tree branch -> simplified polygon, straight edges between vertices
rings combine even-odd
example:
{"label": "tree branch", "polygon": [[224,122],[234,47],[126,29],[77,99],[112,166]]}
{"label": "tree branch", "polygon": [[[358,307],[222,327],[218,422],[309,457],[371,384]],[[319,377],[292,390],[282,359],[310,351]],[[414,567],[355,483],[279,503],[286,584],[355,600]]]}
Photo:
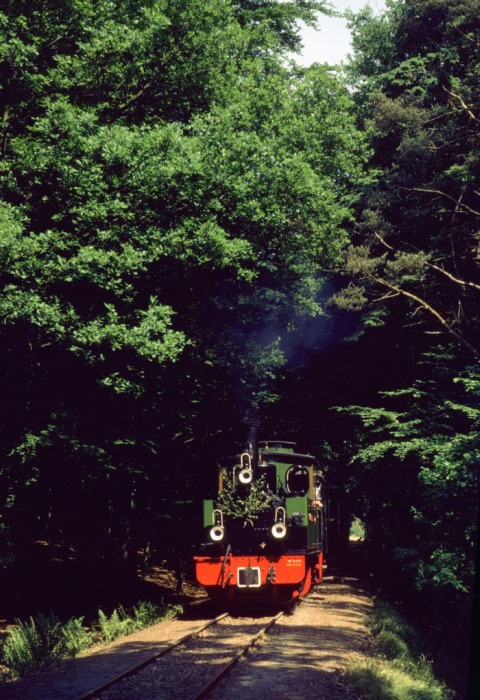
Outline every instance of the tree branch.
{"label": "tree branch", "polygon": [[475,289],[480,290],[480,285],[476,284],[472,282],[466,281],[456,277],[442,268],[432,263],[424,263],[429,267],[439,272],[454,282],[463,286],[470,287]]}
{"label": "tree branch", "polygon": [[461,97],[461,96],[448,89],[444,84],[442,87],[445,92],[451,97],[459,101],[462,107],[468,114],[471,119],[480,124],[480,121],[468,107]]}
{"label": "tree branch", "polygon": [[7,150],[7,141],[8,125],[10,114],[9,106],[7,105],[4,109],[1,125],[0,132],[0,149],[2,157],[5,158]]}
{"label": "tree branch", "polygon": [[147,82],[142,89],[138,91],[135,95],[130,98],[125,102],[121,105],[119,106],[119,110],[122,111],[124,110],[143,95],[152,85],[152,82]]}
{"label": "tree branch", "polygon": [[444,329],[473,354],[477,362],[480,362],[480,352],[473,346],[462,336],[453,329],[443,316],[423,299],[408,291],[396,286],[382,278],[376,277],[372,275],[371,278],[377,283],[397,293],[413,300],[426,310],[442,325]]}
{"label": "tree branch", "polygon": [[467,205],[461,202],[450,195],[440,190],[427,188],[401,188],[409,191],[413,191],[426,193],[435,194],[442,196],[452,201],[457,205],[462,207],[468,211],[476,216],[480,216],[480,212],[473,209]]}
{"label": "tree branch", "polygon": [[[445,276],[452,281],[462,286],[469,287],[475,289],[480,290],[480,285],[473,282],[467,281],[459,278],[448,272],[444,269],[437,265],[425,261],[425,265],[439,272]],[[374,236],[381,242],[383,246],[393,252],[398,252],[394,247],[387,243],[379,233],[375,231]]]}
{"label": "tree branch", "polygon": [[382,244],[384,246],[388,249],[394,252],[396,252],[394,247],[387,243],[383,238],[378,232],[375,232],[374,234],[375,236]]}

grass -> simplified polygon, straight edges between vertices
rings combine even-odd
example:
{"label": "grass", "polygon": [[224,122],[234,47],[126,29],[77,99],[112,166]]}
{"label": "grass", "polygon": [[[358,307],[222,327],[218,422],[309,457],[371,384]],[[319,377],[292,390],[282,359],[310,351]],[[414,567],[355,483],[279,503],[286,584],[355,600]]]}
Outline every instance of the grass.
{"label": "grass", "polygon": [[129,612],[121,606],[108,616],[102,610],[98,610],[98,621],[90,627],[84,627],[83,618],[72,618],[64,624],[53,612],[48,617],[40,614],[24,622],[16,619],[16,627],[11,629],[0,651],[0,661],[8,667],[10,677],[25,676],[64,658],[76,656],[93,645],[107,643],[122,635],[127,635],[161,621],[175,617],[183,610],[179,605],[165,605],[157,606],[147,602],[141,602]]}
{"label": "grass", "polygon": [[353,665],[348,672],[347,676],[351,685],[358,689],[366,700],[445,700],[451,697],[450,693],[432,677],[430,671],[403,670],[391,664],[377,660],[360,664]]}
{"label": "grass", "polygon": [[361,693],[365,700],[451,700],[453,694],[434,676],[431,665],[423,653],[421,639],[413,626],[407,623],[398,613],[381,601],[376,598],[373,613],[368,622],[375,641],[375,657],[351,664],[346,673],[346,680]]}

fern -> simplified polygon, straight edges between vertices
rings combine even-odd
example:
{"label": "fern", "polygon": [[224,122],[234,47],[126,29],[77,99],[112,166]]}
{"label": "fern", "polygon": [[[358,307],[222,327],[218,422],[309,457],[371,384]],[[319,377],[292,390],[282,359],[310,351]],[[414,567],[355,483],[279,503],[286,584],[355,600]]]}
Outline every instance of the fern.
{"label": "fern", "polygon": [[84,618],[71,618],[65,625],[52,612],[48,617],[40,614],[26,622],[16,621],[16,627],[11,629],[2,649],[2,661],[9,669],[11,676],[24,676],[63,658],[76,656],[98,641],[109,642],[120,636],[126,635],[134,631],[143,629],[164,619],[172,619],[184,610],[180,606],[166,605],[156,606],[148,602],[139,602],[130,615],[121,605],[108,617],[102,610],[98,610],[98,622],[94,629],[87,629],[83,626]]}
{"label": "fern", "polygon": [[7,639],[3,647],[3,660],[13,673],[20,676],[25,675],[34,668],[43,667],[65,655],[65,640],[62,634],[62,626],[59,619],[52,612],[49,617],[39,614],[35,618],[30,617],[29,622],[23,622],[16,620],[17,628],[10,631]]}
{"label": "fern", "polygon": [[81,618],[71,618],[65,625],[62,630],[62,634],[64,639],[64,644],[65,656],[74,657],[91,646],[93,637],[92,632],[85,629],[83,625],[84,619],[83,617]]}
{"label": "fern", "polygon": [[132,621],[128,617],[122,607],[113,611],[110,617],[107,617],[102,610],[98,610],[98,623],[100,630],[102,640],[108,643],[120,636],[128,634],[132,629]]}

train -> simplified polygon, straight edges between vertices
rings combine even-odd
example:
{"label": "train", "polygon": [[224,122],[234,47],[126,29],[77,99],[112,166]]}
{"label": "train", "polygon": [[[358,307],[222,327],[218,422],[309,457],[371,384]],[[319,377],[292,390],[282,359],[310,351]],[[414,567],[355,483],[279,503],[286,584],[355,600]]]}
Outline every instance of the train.
{"label": "train", "polygon": [[266,602],[285,604],[307,595],[313,586],[322,582],[331,538],[328,530],[337,518],[331,517],[332,500],[330,487],[314,455],[299,453],[295,442],[276,439],[257,441],[258,425],[253,424],[250,428],[245,449],[231,457],[218,461],[218,490],[215,497],[203,499],[203,535],[198,552],[194,557],[195,576],[198,583],[204,587],[210,598],[232,604],[246,602]]}

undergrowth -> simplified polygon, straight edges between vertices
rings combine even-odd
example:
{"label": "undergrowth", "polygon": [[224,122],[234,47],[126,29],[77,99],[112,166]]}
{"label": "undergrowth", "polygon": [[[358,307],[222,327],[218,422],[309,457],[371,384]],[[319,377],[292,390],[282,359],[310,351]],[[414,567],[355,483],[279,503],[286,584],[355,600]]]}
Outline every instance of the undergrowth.
{"label": "undergrowth", "polygon": [[16,619],[16,627],[9,630],[8,636],[0,651],[0,661],[8,667],[10,676],[15,677],[24,676],[49,665],[61,659],[76,656],[93,645],[107,643],[122,635],[130,634],[163,620],[176,617],[183,610],[179,605],[165,605],[157,606],[147,602],[141,602],[130,611],[125,610],[122,606],[116,609],[108,617],[102,610],[98,610],[98,621],[90,627],[84,627],[84,618],[72,618],[63,624],[53,612],[48,616],[41,614],[31,617],[27,623]]}
{"label": "undergrowth", "polygon": [[375,656],[350,665],[346,673],[346,678],[350,684],[356,688],[366,700],[452,700],[452,692],[434,676],[431,664],[422,652],[422,641],[414,627],[406,622],[399,614],[382,601],[375,599],[373,612],[368,621],[375,643]]}

